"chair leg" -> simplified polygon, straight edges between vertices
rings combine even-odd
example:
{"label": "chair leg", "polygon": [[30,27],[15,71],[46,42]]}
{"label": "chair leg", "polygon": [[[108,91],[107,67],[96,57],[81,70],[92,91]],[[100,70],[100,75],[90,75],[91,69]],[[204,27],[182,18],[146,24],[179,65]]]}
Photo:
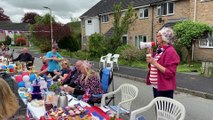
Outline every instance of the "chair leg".
{"label": "chair leg", "polygon": [[100,69],[100,64],[101,64],[99,61],[99,67]]}
{"label": "chair leg", "polygon": [[105,68],[105,62],[103,62],[103,68]]}
{"label": "chair leg", "polygon": [[116,64],[119,71],[119,68],[118,63],[116,63]]}

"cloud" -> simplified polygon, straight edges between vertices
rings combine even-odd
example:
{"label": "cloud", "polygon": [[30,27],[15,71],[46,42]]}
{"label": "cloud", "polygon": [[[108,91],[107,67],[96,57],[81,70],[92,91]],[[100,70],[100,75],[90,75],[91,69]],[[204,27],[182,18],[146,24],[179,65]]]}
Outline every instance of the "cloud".
{"label": "cloud", "polygon": [[62,20],[62,21],[60,22],[65,23],[69,22],[71,17],[78,17],[81,15],[93,6],[98,2],[101,0],[0,0],[0,8],[1,6],[4,10],[6,15],[10,16],[11,20],[15,22],[20,22],[21,19],[24,15],[24,13],[29,12],[37,12],[38,14],[42,14],[42,15],[50,11],[47,11],[47,9],[45,9],[42,7],[47,6],[52,9],[53,13],[53,14],[59,21]]}

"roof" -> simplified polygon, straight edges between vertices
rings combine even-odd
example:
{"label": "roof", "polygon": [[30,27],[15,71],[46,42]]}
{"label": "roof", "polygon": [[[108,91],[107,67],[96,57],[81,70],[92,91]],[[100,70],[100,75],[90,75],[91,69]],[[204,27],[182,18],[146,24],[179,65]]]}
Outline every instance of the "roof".
{"label": "roof", "polygon": [[0,21],[0,29],[6,30],[10,30],[23,31],[28,31],[29,30],[28,25],[27,23],[14,23],[10,22]]}
{"label": "roof", "polygon": [[163,28],[164,27],[172,27],[178,22],[186,20],[189,20],[189,18],[179,18],[175,19],[169,19],[169,21],[162,26],[159,30]]}
{"label": "roof", "polygon": [[128,8],[128,5],[132,4],[134,8],[135,7],[138,7],[146,5],[155,5],[155,4],[166,0],[100,0],[99,2],[87,11],[82,15],[81,14],[80,18],[87,17],[92,17],[96,16],[100,14],[112,12],[114,11],[114,6],[113,6],[114,4],[122,2],[121,5],[121,9],[123,10]]}

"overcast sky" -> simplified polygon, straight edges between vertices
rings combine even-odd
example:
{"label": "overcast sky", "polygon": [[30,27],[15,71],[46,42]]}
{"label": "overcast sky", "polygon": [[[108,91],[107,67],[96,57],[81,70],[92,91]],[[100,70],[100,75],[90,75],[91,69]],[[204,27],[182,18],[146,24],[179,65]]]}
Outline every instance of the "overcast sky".
{"label": "overcast sky", "polygon": [[13,22],[21,22],[21,18],[23,17],[25,13],[30,12],[35,12],[41,15],[43,15],[49,12],[49,10],[43,8],[43,6],[47,6],[52,9],[53,13],[54,16],[56,20],[62,23],[65,23],[70,22],[70,18],[72,17],[77,18],[93,6],[98,2],[101,0],[0,0],[0,7],[4,9],[4,14],[8,15]]}

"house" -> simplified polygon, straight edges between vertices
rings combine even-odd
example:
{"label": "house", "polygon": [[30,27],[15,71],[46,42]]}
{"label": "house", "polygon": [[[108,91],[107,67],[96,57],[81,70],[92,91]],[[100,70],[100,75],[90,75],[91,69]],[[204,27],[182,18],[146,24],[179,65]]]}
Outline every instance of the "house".
{"label": "house", "polygon": [[[122,1],[121,7],[124,14],[129,4],[132,4],[134,9],[138,16],[138,18],[130,27],[127,33],[123,35],[121,39],[125,44],[129,44],[134,46],[139,47],[139,42],[155,41],[156,35],[159,29],[165,26],[170,26],[174,25],[178,21],[189,19],[204,22],[209,24],[213,24],[211,10],[210,8],[213,7],[213,0],[101,0],[95,5],[81,16],[82,26],[82,47],[85,48],[88,43],[88,38],[91,34],[95,33],[101,33],[107,36],[111,35],[113,32],[113,5]],[[199,42],[195,44],[194,49],[193,55],[195,60],[202,60],[203,56],[197,57],[200,55],[205,55],[201,52],[205,52],[212,55],[207,55],[213,60],[213,53],[207,52],[213,49],[206,48],[202,48],[203,42]],[[204,7],[206,13],[203,13]],[[193,8],[196,6],[196,9]]]}
{"label": "house", "polygon": [[13,23],[9,21],[0,21],[0,41],[5,41],[7,35],[8,36],[11,38],[12,38],[12,44],[14,44],[14,35],[17,34],[17,35],[19,34],[23,34],[27,35],[29,30],[28,25],[27,23]]}

